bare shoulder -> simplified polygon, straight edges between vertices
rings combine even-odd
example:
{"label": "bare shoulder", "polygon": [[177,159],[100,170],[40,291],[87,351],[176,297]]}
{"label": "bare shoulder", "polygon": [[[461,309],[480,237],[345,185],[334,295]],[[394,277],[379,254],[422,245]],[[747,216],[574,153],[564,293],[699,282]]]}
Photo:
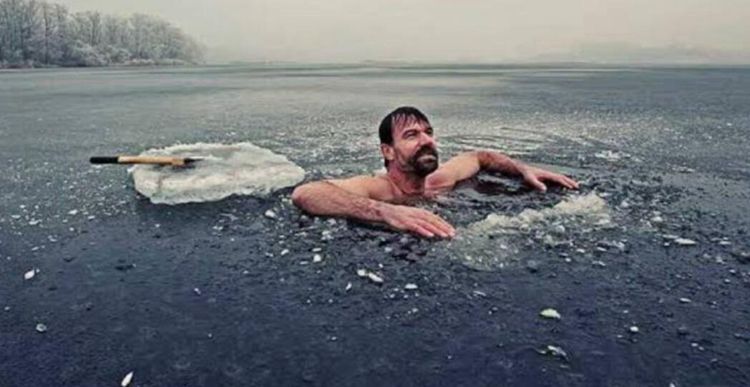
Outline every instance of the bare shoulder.
{"label": "bare shoulder", "polygon": [[394,197],[393,193],[392,186],[388,180],[383,176],[377,175],[371,176],[361,175],[343,179],[332,179],[327,181],[351,193],[361,196],[367,197],[371,199],[382,201],[389,201]]}

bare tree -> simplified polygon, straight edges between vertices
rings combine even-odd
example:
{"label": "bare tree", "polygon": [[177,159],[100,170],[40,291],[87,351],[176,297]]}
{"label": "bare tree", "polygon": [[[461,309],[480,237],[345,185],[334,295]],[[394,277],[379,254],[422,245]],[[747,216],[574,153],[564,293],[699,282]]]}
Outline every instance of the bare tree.
{"label": "bare tree", "polygon": [[41,20],[43,41],[42,48],[42,60],[45,65],[50,64],[54,47],[53,39],[56,32],[57,27],[55,23],[56,19],[54,16],[54,11],[53,6],[46,2],[42,2],[41,5]]}
{"label": "bare tree", "polygon": [[11,66],[58,65],[71,66],[97,66],[133,62],[149,64],[191,62],[200,60],[202,53],[200,46],[178,28],[161,19],[143,14],[135,14],[127,18],[105,15],[98,12],[79,12],[71,15],[65,6],[34,0],[0,0],[0,67]]}

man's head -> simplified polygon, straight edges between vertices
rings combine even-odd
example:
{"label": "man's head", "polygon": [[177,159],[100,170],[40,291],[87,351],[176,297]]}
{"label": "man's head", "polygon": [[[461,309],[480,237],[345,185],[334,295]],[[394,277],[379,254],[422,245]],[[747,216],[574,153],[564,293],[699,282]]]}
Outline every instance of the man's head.
{"label": "man's head", "polygon": [[386,169],[397,168],[408,173],[413,173],[422,177],[426,176],[438,168],[438,162],[437,144],[433,136],[433,130],[426,116],[420,111],[413,107],[399,107],[384,118],[380,124],[379,131],[382,152],[385,162]]}

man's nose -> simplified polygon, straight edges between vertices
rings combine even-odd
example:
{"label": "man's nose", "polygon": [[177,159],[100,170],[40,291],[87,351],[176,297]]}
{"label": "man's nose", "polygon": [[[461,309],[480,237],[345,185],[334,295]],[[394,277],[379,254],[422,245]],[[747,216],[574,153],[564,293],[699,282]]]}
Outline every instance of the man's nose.
{"label": "man's nose", "polygon": [[435,141],[433,137],[423,132],[420,135],[420,146],[429,145],[435,145]]}

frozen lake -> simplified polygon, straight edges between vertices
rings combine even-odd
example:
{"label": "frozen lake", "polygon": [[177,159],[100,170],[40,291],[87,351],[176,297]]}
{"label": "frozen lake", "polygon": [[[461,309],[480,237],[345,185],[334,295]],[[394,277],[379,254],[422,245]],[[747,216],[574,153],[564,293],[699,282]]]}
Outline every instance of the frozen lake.
{"label": "frozen lake", "polygon": [[[748,385],[750,357],[750,243],[750,70],[746,68],[571,68],[495,66],[327,66],[281,65],[142,69],[71,69],[0,72],[0,249],[0,380],[11,385],[115,386],[131,370],[135,386],[196,385],[656,385]],[[248,142],[285,157],[305,170],[306,180],[372,172],[382,167],[376,131],[381,117],[400,104],[423,109],[435,128],[443,161],[462,150],[493,149],[573,176],[582,183],[580,192],[535,193],[504,177],[484,175],[435,202],[420,203],[453,223],[461,237],[452,242],[420,240],[371,225],[304,216],[289,203],[290,188],[253,196],[234,196],[218,202],[157,206],[135,192],[133,181],[122,166],[89,166],[88,156],[137,153],[178,144]],[[357,275],[360,268],[384,277],[382,286]],[[563,317],[558,321],[538,317],[544,308],[555,308]],[[564,349],[566,358],[542,354],[549,345]]]}

